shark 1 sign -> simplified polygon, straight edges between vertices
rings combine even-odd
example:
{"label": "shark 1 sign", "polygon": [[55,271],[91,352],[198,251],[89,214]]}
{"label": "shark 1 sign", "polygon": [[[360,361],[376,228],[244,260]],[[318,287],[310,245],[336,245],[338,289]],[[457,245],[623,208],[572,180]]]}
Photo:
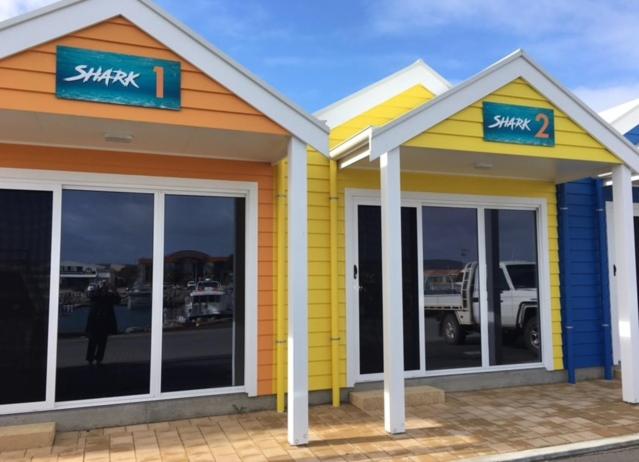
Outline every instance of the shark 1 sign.
{"label": "shark 1 sign", "polygon": [[179,62],[59,46],[57,47],[56,96],[59,98],[164,109],[179,110],[181,106],[181,66]]}
{"label": "shark 1 sign", "polygon": [[515,105],[511,105],[488,102],[483,102],[483,120],[484,140],[496,142],[545,146],[555,146],[554,112],[550,109]]}

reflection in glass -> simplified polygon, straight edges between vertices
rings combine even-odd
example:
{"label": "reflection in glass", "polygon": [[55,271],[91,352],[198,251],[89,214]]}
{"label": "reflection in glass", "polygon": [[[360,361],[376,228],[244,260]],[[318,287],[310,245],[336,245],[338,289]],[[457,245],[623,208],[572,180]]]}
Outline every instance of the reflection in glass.
{"label": "reflection in glass", "polygon": [[[359,312],[360,374],[383,373],[383,328],[381,224],[381,210],[379,206],[367,206],[359,205],[358,214],[359,282]],[[402,265],[403,299],[404,353],[404,362],[405,370],[418,370],[420,366],[419,347],[419,323],[417,229],[416,208],[403,207],[401,212],[402,230]]]}
{"label": "reflection in glass", "polygon": [[536,211],[502,210],[491,209],[485,211],[487,270],[488,319],[490,365],[497,365],[536,362],[541,360],[541,339],[539,330]]}
{"label": "reflection in glass", "polygon": [[63,401],[149,393],[150,369],[152,268],[153,240],[153,194],[64,190],[63,195],[57,373],[56,400]]}
{"label": "reflection in glass", "polygon": [[245,199],[237,198],[167,195],[165,206],[165,238],[162,369],[162,392],[244,385],[244,265]]}
{"label": "reflection in glass", "polygon": [[49,300],[52,212],[52,193],[41,191],[0,190],[0,287],[0,378],[0,404],[9,404],[45,401]]}
{"label": "reflection in glass", "polygon": [[481,366],[481,350],[478,257],[477,209],[442,207],[422,207],[423,246],[426,359],[426,370],[448,369]]}

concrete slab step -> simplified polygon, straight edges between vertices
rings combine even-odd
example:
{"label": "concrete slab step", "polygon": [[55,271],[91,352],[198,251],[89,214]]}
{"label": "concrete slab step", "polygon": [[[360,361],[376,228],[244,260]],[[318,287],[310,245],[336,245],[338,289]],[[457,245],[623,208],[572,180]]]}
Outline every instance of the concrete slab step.
{"label": "concrete slab step", "polygon": [[54,422],[41,423],[0,427],[0,452],[37,448],[41,447],[52,446],[55,438],[55,434],[56,426]]}
{"label": "concrete slab step", "polygon": [[[445,391],[431,386],[421,385],[423,386],[410,386],[405,388],[405,400],[406,406],[418,406],[443,403],[445,402]],[[376,411],[383,410],[384,402],[383,390],[368,390],[364,391],[354,391],[349,393],[349,400],[351,404],[365,411]]]}

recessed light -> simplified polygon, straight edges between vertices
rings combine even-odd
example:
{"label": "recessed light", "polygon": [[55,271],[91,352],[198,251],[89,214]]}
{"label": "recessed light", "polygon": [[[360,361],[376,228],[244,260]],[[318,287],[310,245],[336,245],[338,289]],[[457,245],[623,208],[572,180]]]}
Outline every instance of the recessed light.
{"label": "recessed light", "polygon": [[474,164],[474,168],[480,170],[489,170],[493,168],[493,164],[492,163],[482,162],[477,162],[475,163]]}
{"label": "recessed light", "polygon": [[134,138],[133,134],[129,133],[104,132],[104,139],[106,142],[117,143],[123,143],[127,144],[132,142]]}

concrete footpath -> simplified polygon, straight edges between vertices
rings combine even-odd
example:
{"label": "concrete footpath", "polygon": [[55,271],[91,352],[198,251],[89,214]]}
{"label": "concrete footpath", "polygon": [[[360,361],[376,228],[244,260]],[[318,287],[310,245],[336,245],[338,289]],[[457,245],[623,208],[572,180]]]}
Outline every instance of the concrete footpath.
{"label": "concrete footpath", "polygon": [[[446,393],[446,403],[407,406],[407,432],[393,437],[385,433],[383,427],[383,411],[363,411],[347,403],[336,409],[325,405],[312,407],[310,411],[310,444],[304,447],[291,447],[287,442],[286,415],[270,411],[206,417],[82,431],[58,432],[52,447],[0,453],[0,461],[23,462],[202,462],[318,460],[402,460],[414,462],[477,461],[485,462],[558,460],[569,457],[575,459],[600,456],[600,460],[620,460],[627,455],[632,461],[639,443],[639,408],[621,401],[620,382],[595,380],[571,384],[557,384],[465,392]],[[633,450],[617,452],[620,447]]]}

